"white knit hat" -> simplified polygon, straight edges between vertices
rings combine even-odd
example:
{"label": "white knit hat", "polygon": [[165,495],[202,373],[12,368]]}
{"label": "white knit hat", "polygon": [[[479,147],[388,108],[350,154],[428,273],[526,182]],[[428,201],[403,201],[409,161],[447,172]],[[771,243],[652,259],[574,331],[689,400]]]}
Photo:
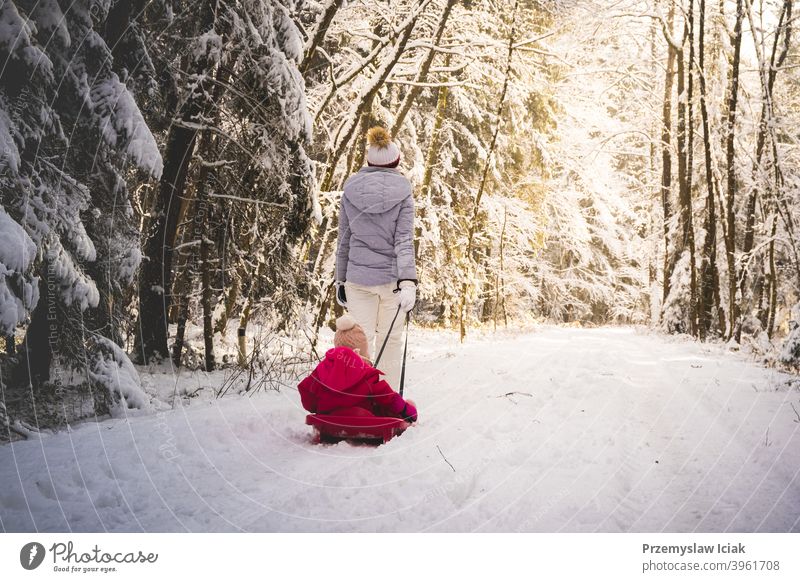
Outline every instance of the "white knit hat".
{"label": "white knit hat", "polygon": [[392,141],[389,132],[384,128],[380,126],[375,126],[368,131],[367,138],[369,146],[367,153],[367,160],[369,165],[374,166],[392,167],[397,165],[401,156],[400,151],[396,144]]}

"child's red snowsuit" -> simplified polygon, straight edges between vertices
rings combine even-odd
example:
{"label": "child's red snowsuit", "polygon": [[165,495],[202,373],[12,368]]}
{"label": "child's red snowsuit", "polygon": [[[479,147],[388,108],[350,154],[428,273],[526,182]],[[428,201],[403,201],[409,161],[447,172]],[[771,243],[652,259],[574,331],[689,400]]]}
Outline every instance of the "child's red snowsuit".
{"label": "child's red snowsuit", "polygon": [[352,349],[345,347],[338,347],[328,350],[324,359],[309,376],[302,380],[298,386],[304,408],[311,413],[351,416],[369,415],[402,418],[414,423],[417,419],[417,410],[412,404],[404,400],[398,393],[394,392],[387,382],[380,379],[381,372],[367,363]]}

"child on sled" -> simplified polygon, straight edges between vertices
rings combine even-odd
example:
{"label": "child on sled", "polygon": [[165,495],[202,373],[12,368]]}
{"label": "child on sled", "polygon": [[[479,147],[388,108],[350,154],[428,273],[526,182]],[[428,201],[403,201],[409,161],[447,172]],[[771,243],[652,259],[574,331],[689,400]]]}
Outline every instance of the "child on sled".
{"label": "child on sled", "polygon": [[304,408],[311,413],[345,416],[371,416],[400,418],[409,422],[417,422],[417,411],[413,402],[404,399],[380,378],[381,372],[369,362],[369,354],[366,336],[363,329],[348,314],[337,319],[333,348],[327,351],[324,358],[310,375],[300,382],[298,386]]}

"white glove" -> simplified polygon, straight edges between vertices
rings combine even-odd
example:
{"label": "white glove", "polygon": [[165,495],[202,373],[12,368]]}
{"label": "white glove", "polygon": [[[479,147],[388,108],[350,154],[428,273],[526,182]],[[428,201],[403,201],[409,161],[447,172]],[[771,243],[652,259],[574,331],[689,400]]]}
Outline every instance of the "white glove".
{"label": "white glove", "polygon": [[398,294],[398,303],[403,312],[407,312],[414,308],[416,300],[416,284],[412,281],[400,281],[399,286],[400,290]]}

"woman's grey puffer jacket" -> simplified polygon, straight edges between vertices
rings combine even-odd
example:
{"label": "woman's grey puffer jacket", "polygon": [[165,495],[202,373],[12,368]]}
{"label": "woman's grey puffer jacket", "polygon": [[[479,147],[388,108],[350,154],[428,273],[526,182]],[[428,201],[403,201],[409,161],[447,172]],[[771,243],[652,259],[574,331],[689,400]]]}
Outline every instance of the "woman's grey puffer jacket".
{"label": "woman's grey puffer jacket", "polygon": [[336,279],[367,286],[377,286],[401,280],[416,280],[413,239],[414,233],[414,210],[411,183],[396,169],[366,166],[349,178],[344,186],[339,215],[339,232],[336,271]]}

